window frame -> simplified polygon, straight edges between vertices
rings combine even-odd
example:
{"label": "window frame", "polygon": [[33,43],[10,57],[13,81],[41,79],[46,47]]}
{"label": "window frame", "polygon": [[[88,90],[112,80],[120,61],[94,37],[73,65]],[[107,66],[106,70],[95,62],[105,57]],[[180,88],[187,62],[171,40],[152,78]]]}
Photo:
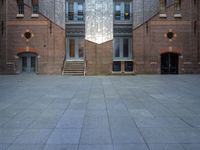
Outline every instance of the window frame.
{"label": "window frame", "polygon": [[[133,51],[132,53],[132,38],[130,37],[114,37],[113,42],[113,60],[115,61],[119,60],[123,61],[132,60],[133,56],[132,55]],[[127,39],[128,39],[128,54],[127,58],[125,55],[124,57],[124,40]],[[117,39],[119,42],[119,57],[115,55],[116,53],[116,47],[115,43]]]}

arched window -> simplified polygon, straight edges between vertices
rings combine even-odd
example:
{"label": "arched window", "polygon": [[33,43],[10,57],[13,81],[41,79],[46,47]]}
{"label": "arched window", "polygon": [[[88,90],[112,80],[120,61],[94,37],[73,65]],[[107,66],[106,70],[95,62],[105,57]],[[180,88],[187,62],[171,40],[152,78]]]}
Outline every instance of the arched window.
{"label": "arched window", "polygon": [[18,10],[18,14],[22,14],[23,16],[24,12],[24,0],[17,0]]}
{"label": "arched window", "polygon": [[38,14],[39,10],[39,5],[38,0],[32,0],[32,13],[34,14]]}

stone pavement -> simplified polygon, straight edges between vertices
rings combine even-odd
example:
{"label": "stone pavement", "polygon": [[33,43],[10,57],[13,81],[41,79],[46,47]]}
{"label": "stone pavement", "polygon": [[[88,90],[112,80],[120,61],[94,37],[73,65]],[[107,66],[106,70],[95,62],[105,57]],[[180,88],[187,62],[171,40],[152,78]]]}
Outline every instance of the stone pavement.
{"label": "stone pavement", "polygon": [[152,75],[148,76],[143,75],[139,76],[105,76],[87,77],[28,75],[20,75],[16,76],[0,76],[0,150],[200,150],[200,75],[191,75],[169,76]]}

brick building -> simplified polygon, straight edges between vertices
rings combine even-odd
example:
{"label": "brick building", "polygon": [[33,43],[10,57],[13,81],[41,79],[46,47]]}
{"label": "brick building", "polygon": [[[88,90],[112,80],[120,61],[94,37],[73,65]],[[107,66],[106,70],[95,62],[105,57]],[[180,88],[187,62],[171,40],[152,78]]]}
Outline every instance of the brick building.
{"label": "brick building", "polygon": [[200,51],[199,47],[200,43],[200,20],[199,22],[200,14],[199,12],[200,4],[199,0],[0,0],[0,19],[1,23],[0,46],[0,74],[7,74],[33,73],[44,74],[84,74],[88,75],[111,74],[173,74],[196,73],[200,73]]}

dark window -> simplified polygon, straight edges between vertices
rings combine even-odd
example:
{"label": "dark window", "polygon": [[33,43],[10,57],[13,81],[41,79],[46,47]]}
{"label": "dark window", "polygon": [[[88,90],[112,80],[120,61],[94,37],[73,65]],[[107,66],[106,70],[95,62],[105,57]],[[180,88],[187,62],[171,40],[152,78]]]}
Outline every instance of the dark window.
{"label": "dark window", "polygon": [[129,57],[129,39],[125,38],[123,40],[123,57]]}
{"label": "dark window", "polygon": [[181,7],[181,0],[175,0],[175,13],[180,13]]}
{"label": "dark window", "polygon": [[23,0],[19,0],[17,1],[18,5],[18,14],[24,14],[24,1]]}
{"label": "dark window", "polygon": [[114,41],[114,57],[120,57],[120,39],[119,38],[115,38]]}
{"label": "dark window", "polygon": [[133,62],[129,61],[127,62],[125,62],[125,72],[132,72],[133,70]]}
{"label": "dark window", "polygon": [[113,62],[113,71],[121,71],[121,62],[119,61],[115,62]]}
{"label": "dark window", "polygon": [[124,19],[126,20],[130,20],[130,3],[125,3],[124,8]]}
{"label": "dark window", "polygon": [[79,58],[80,58],[84,57],[84,40],[83,39],[79,39],[79,44],[78,42],[79,46],[78,44],[78,50]]}
{"label": "dark window", "polygon": [[39,5],[38,0],[32,0],[32,8],[33,14],[38,14],[39,10]]}
{"label": "dark window", "polygon": [[197,21],[194,21],[194,34],[196,34],[197,30]]}

